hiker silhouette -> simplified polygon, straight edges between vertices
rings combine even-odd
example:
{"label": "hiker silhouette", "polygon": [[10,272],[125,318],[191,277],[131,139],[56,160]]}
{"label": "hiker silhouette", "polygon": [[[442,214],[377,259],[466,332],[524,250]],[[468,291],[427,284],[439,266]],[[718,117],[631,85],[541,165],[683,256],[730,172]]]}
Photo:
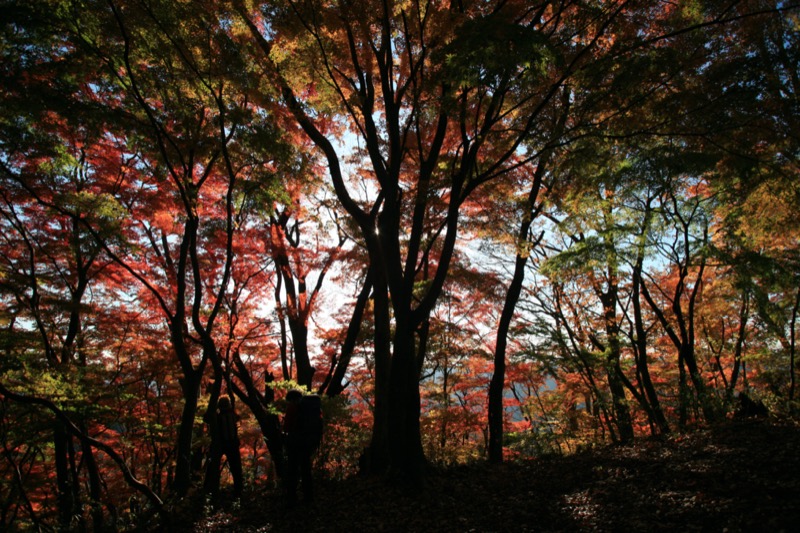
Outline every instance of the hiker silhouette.
{"label": "hiker silhouette", "polygon": [[216,493],[218,490],[221,471],[221,464],[222,456],[225,455],[234,483],[234,496],[240,496],[243,489],[243,479],[239,437],[238,438],[237,422],[238,418],[228,397],[223,395],[219,400],[214,427],[216,433],[212,436],[211,457],[208,467],[206,486],[208,492]]}
{"label": "hiker silhouette", "polygon": [[313,454],[320,445],[322,433],[322,418],[319,395],[304,395],[300,390],[291,390],[286,395],[287,407],[283,423],[287,453],[287,464],[286,481],[287,499],[290,504],[296,503],[298,483],[301,483],[304,500],[308,502],[313,502],[313,485],[312,462]]}

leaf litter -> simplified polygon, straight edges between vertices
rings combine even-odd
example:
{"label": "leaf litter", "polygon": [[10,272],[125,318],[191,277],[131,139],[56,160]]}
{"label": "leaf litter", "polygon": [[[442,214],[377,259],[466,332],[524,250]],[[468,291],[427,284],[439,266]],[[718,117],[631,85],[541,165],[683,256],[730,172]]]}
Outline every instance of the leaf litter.
{"label": "leaf litter", "polygon": [[720,532],[793,531],[800,521],[800,425],[790,420],[744,420],[660,438],[641,438],[626,446],[606,446],[567,456],[557,456],[499,465],[482,463],[429,471],[424,488],[412,491],[399,489],[372,478],[358,477],[342,481],[320,481],[314,503],[287,508],[279,490],[250,491],[237,506],[223,505],[201,517],[181,516],[189,532],[237,531],[244,533],[304,531],[391,532],[439,532],[670,531],[715,531]]}

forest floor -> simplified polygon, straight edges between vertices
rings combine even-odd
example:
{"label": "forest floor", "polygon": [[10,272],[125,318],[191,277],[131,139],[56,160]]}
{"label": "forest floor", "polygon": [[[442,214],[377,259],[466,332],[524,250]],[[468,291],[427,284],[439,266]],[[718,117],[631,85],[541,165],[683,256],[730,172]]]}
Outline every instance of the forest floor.
{"label": "forest floor", "polygon": [[689,531],[796,531],[800,524],[800,426],[795,421],[745,420],[659,439],[640,439],[627,446],[608,446],[571,455],[497,465],[479,464],[429,472],[424,489],[410,495],[378,481],[362,478],[319,484],[314,503],[288,508],[278,491],[246,494],[241,503],[224,505],[195,519],[191,531],[287,532],[291,531],[414,532]]}

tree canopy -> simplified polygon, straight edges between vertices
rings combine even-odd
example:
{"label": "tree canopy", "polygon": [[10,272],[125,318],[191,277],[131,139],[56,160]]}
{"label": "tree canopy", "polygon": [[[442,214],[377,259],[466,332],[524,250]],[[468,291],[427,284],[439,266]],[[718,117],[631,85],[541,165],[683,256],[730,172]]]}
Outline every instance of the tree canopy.
{"label": "tree canopy", "polygon": [[800,302],[798,139],[798,5],[762,0],[527,2],[509,1],[139,0],[2,0],[0,140],[0,437],[4,446],[0,523],[5,527],[100,529],[155,513],[168,520],[165,503],[221,483],[207,474],[218,400],[229,396],[237,409],[248,486],[267,486],[283,476],[280,419],[286,391],[299,387],[325,396],[326,437],[314,464],[326,476],[343,479],[359,471],[415,487],[424,482],[428,465],[512,460],[675,431],[724,419],[746,398],[777,413],[796,414],[797,325]]}

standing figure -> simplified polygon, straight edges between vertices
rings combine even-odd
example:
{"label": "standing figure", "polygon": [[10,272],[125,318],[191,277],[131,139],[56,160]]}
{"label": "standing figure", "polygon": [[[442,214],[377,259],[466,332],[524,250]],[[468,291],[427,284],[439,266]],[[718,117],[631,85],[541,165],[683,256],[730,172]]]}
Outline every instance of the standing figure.
{"label": "standing figure", "polygon": [[211,456],[206,479],[206,491],[216,493],[219,487],[221,463],[222,455],[226,457],[229,468],[234,481],[234,493],[237,497],[241,495],[243,488],[243,476],[237,425],[237,416],[228,397],[224,396],[219,399],[214,433],[212,437]]}
{"label": "standing figure", "polygon": [[290,505],[295,503],[298,482],[302,482],[302,490],[305,501],[311,503],[313,498],[312,457],[320,443],[322,430],[321,420],[320,397],[315,395],[304,395],[298,390],[291,390],[286,394],[287,408],[283,423],[287,453],[287,467],[286,478],[287,498]]}
{"label": "standing figure", "polygon": [[262,400],[262,404],[264,408],[264,415],[259,421],[261,425],[265,441],[271,457],[274,470],[278,477],[282,479],[285,477],[285,470],[284,439],[281,427],[279,416],[271,411],[271,405],[274,401],[275,397],[275,393],[272,387],[274,380],[273,374],[271,372],[267,374],[265,382],[265,392]]}

